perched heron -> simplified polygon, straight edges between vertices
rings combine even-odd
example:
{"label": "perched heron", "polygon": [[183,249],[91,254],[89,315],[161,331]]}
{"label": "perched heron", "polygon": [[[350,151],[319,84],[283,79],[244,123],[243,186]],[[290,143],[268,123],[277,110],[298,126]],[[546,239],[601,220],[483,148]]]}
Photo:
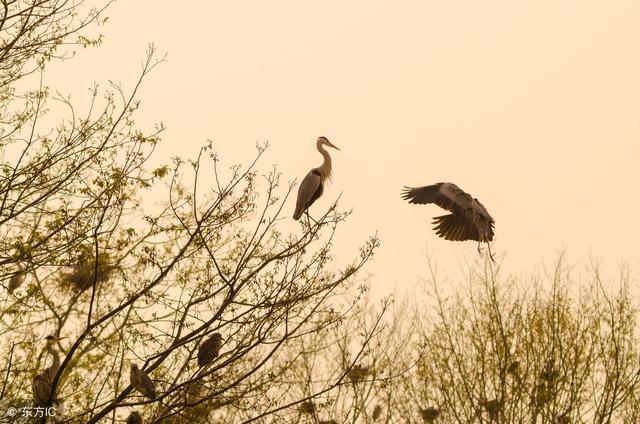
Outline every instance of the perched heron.
{"label": "perched heron", "polygon": [[451,214],[435,217],[433,222],[435,231],[437,235],[447,240],[458,241],[473,240],[478,241],[478,248],[480,252],[480,243],[487,243],[490,257],[493,260],[489,242],[493,240],[495,222],[484,206],[475,198],[462,190],[455,184],[446,181],[431,185],[417,188],[406,187],[402,194],[403,199],[415,204],[424,204],[433,203],[450,212]]}
{"label": "perched heron", "polygon": [[128,417],[126,423],[127,424],[144,424],[144,422],[143,418],[139,412],[135,411],[133,411]]}
{"label": "perched heron", "polygon": [[382,413],[382,408],[379,404],[375,406],[373,411],[372,414],[372,419],[375,421],[377,421],[380,417]]}
{"label": "perched heron", "polygon": [[55,343],[62,339],[51,335],[46,337],[46,344],[44,349],[53,356],[52,364],[41,373],[35,376],[32,381],[32,387],[34,396],[34,400],[37,406],[47,406],[51,404],[56,404],[59,402],[52,393],[52,387],[53,381],[60,367],[60,355],[54,348]]}
{"label": "perched heron", "polygon": [[8,289],[9,293],[12,293],[24,283],[27,274],[25,270],[20,266],[19,266],[17,271],[12,275],[9,281]]}
{"label": "perched heron", "polygon": [[300,185],[298,192],[295,211],[293,216],[294,220],[298,220],[304,212],[308,214],[308,208],[322,195],[324,187],[324,183],[331,175],[332,168],[330,154],[322,147],[325,145],[340,150],[325,137],[322,136],[317,139],[316,145],[318,150],[322,155],[324,160],[321,166],[313,169],[305,176]]}
{"label": "perched heron", "polygon": [[153,400],[156,396],[156,390],[153,382],[149,376],[142,370],[138,368],[137,364],[132,363],[130,367],[130,382],[138,392],[147,397]]}
{"label": "perched heron", "polygon": [[220,333],[215,333],[202,343],[199,348],[198,355],[198,363],[199,367],[203,367],[213,361],[217,357],[222,346],[222,341],[223,339]]}

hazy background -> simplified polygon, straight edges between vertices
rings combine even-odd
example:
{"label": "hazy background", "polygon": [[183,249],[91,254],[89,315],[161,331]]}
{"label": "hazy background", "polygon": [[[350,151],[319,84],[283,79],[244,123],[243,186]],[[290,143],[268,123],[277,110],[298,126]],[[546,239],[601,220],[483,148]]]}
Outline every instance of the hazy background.
{"label": "hazy background", "polygon": [[333,152],[334,180],[310,212],[317,214],[342,192],[342,207],[353,207],[355,212],[338,236],[334,254],[341,260],[352,259],[363,239],[378,230],[383,244],[370,270],[376,290],[411,288],[419,276],[425,275],[425,252],[434,251],[441,268],[454,277],[462,263],[476,258],[476,242],[453,243],[437,238],[431,229],[431,217],[443,214],[436,206],[413,206],[399,200],[402,185],[418,186],[450,180],[482,201],[496,220],[495,252],[505,255],[503,266],[512,272],[529,271],[542,260],[552,260],[564,245],[570,261],[584,263],[592,254],[613,270],[623,258],[635,269],[639,267],[640,160],[640,1],[517,1],[359,1],[189,2],[187,7],[176,7],[177,2],[138,0],[117,2],[110,10],[103,47],[79,51],[75,60],[53,68],[44,81],[82,103],[92,82],[120,81],[131,88],[149,41],[168,53],[168,62],[153,72],[140,93],[143,103],[138,123],[147,127],[161,120],[168,126],[156,158],[166,163],[172,155],[192,156],[207,138],[214,140],[225,164],[250,161],[256,141],[269,141],[272,146],[262,164],[262,170],[277,162],[286,179],[299,179],[322,161],[315,148],[316,137],[323,134],[343,150]]}

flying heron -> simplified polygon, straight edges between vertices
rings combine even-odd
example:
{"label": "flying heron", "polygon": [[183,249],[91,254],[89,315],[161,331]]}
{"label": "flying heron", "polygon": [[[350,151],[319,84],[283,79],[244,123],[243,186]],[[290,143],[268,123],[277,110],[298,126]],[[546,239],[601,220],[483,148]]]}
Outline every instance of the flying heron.
{"label": "flying heron", "polygon": [[153,382],[147,374],[142,370],[138,368],[137,364],[132,363],[130,367],[130,382],[138,392],[147,397],[153,400],[156,396],[156,390]]}
{"label": "flying heron", "polygon": [[59,352],[55,350],[54,345],[56,342],[62,339],[51,335],[46,337],[46,344],[44,350],[53,356],[52,364],[41,373],[35,376],[32,381],[32,387],[34,396],[34,400],[37,406],[47,406],[53,403],[57,404],[59,402],[52,393],[52,384],[61,364]]}
{"label": "flying heron", "polygon": [[475,198],[462,190],[455,184],[447,182],[441,182],[432,185],[416,188],[406,187],[402,193],[403,199],[415,204],[424,204],[433,203],[450,212],[449,214],[433,218],[434,229],[437,235],[447,240],[458,241],[473,240],[478,241],[478,248],[480,252],[480,243],[487,243],[490,257],[493,260],[489,242],[493,240],[495,222],[484,206]]}
{"label": "flying heron", "polygon": [[133,411],[128,417],[126,423],[127,424],[144,424],[144,422],[143,418],[139,412],[135,411]]}
{"label": "flying heron", "polygon": [[215,333],[200,345],[198,353],[198,363],[199,367],[203,367],[211,362],[218,356],[222,343],[223,338],[220,333]]}
{"label": "flying heron", "polygon": [[309,217],[308,208],[322,195],[324,187],[324,183],[331,175],[332,168],[330,154],[322,147],[325,145],[340,150],[325,137],[323,136],[318,138],[316,143],[317,149],[322,155],[324,159],[322,165],[310,171],[301,182],[298,192],[296,206],[293,218],[297,221],[305,212]]}

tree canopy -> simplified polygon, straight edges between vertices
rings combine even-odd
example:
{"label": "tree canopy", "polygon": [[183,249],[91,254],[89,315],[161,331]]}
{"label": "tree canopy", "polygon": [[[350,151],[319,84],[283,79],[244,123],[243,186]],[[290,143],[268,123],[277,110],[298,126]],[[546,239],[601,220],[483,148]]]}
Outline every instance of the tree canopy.
{"label": "tree canopy", "polygon": [[[361,242],[359,256],[337,261],[332,251],[338,231],[347,231],[350,214],[335,201],[312,220],[302,219],[294,231],[283,231],[282,220],[291,218],[286,206],[296,183],[274,167],[264,169],[261,160],[268,144],[257,144],[255,156],[243,164],[228,164],[214,142],[205,142],[195,158],[174,157],[162,167],[149,165],[165,129],[162,123],[149,130],[138,127],[139,88],[164,59],[151,44],[132,88],[91,86],[89,106],[81,108],[43,82],[49,62],[71,60],[78,47],[99,47],[102,37],[97,32],[111,1],[93,6],[82,0],[3,0],[0,21],[0,232],[0,338],[0,417],[19,420],[38,403],[57,409],[56,416],[39,420],[71,423],[130,422],[305,422],[314,423],[477,422],[568,423],[638,422],[640,364],[637,347],[637,306],[630,293],[629,275],[623,272],[613,290],[602,280],[598,266],[591,268],[587,282],[574,282],[573,272],[560,260],[551,272],[524,280],[505,275],[492,262],[474,264],[464,284],[443,283],[433,271],[416,298],[396,303],[392,296],[377,301],[370,296],[364,270],[380,244],[376,234]],[[164,199],[159,204],[150,201],[150,191]],[[31,384],[44,382],[37,397]]]}

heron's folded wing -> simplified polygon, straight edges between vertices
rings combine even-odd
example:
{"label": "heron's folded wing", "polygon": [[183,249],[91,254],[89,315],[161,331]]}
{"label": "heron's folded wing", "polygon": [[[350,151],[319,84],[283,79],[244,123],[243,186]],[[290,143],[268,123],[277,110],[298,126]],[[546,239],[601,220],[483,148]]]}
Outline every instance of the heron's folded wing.
{"label": "heron's folded wing", "polygon": [[34,377],[32,382],[34,395],[37,404],[46,404],[49,400],[50,395],[51,397],[51,383],[49,379],[45,376],[41,374]]}
{"label": "heron's folded wing", "polygon": [[298,219],[309,205],[315,200],[314,196],[318,189],[321,183],[321,179],[320,175],[312,171],[310,171],[302,181],[299,187],[298,192],[295,212],[294,213],[294,219]]}

